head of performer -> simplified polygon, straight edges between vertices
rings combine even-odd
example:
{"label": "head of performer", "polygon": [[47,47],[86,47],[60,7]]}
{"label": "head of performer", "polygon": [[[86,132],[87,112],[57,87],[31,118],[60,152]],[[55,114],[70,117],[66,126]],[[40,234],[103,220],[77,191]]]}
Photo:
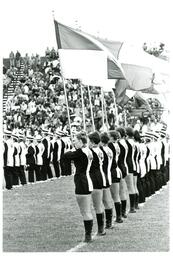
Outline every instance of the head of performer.
{"label": "head of performer", "polygon": [[126,133],[124,128],[120,127],[119,127],[116,129],[117,133],[118,131],[120,135],[120,139],[124,139],[126,137]]}
{"label": "head of performer", "polygon": [[110,139],[108,133],[107,132],[103,132],[102,134],[101,132],[100,138],[101,144],[102,146],[106,146],[108,143]]}
{"label": "head of performer", "polygon": [[119,132],[117,131],[113,131],[115,130],[109,132],[110,140],[110,141],[114,143],[115,142],[117,142],[120,138],[121,137]]}
{"label": "head of performer", "polygon": [[74,145],[76,149],[79,149],[87,146],[87,137],[86,132],[82,131],[78,133],[77,133],[74,138],[73,142],[73,146]]}
{"label": "head of performer", "polygon": [[126,135],[127,139],[129,138],[130,139],[134,138],[134,133],[133,128],[129,127],[127,127],[125,131],[126,131]]}
{"label": "head of performer", "polygon": [[134,133],[134,140],[137,142],[141,143],[141,136],[139,132],[140,131],[135,130]]}
{"label": "head of performer", "polygon": [[96,131],[91,133],[90,133],[88,137],[89,139],[89,147],[92,148],[98,147],[100,142],[100,136],[98,132]]}

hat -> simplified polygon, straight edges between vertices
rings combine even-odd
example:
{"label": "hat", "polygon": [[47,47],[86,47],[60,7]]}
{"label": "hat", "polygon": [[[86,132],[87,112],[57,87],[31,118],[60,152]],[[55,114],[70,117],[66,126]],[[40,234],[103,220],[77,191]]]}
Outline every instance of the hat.
{"label": "hat", "polygon": [[80,123],[78,122],[73,122],[72,124],[71,122],[71,127],[74,126],[80,126]]}
{"label": "hat", "polygon": [[10,135],[12,135],[12,131],[6,130],[4,130],[4,135],[12,136]]}
{"label": "hat", "polygon": [[42,136],[38,134],[35,139],[39,142],[42,140]]}
{"label": "hat", "polygon": [[33,136],[29,135],[25,138],[27,138],[27,140],[33,140],[35,138]]}
{"label": "hat", "polygon": [[45,129],[42,129],[43,134],[44,133],[48,133],[49,131],[48,130],[44,128]]}
{"label": "hat", "polygon": [[53,137],[53,133],[52,132],[48,132],[48,135],[52,137]]}
{"label": "hat", "polygon": [[55,134],[60,137],[62,136],[62,133],[60,131],[56,131]]}
{"label": "hat", "polygon": [[15,133],[12,132],[12,137],[16,139],[20,138],[19,137],[19,135]]}
{"label": "hat", "polygon": [[18,137],[21,139],[25,138],[24,137],[24,133],[20,132],[19,131]]}

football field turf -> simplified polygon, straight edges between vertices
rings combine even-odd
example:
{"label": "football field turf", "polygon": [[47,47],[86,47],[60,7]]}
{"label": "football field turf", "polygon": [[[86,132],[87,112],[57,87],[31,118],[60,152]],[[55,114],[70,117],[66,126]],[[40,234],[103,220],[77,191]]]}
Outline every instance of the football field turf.
{"label": "football field turf", "polygon": [[[128,218],[123,220],[125,221],[120,224],[115,223],[114,229],[108,230],[106,236],[102,237],[96,237],[92,243],[88,244],[83,244],[77,248],[76,246],[83,240],[84,234],[83,222],[75,198],[74,191],[73,176],[71,176],[47,182],[35,184],[17,188],[11,191],[3,190],[3,252],[64,252],[74,248],[75,251],[86,252],[126,252],[130,251],[151,252],[167,252],[169,249],[169,184],[159,193],[155,195],[150,199],[134,214],[128,214]],[[93,234],[96,232],[97,228],[94,211],[93,210],[94,221]]]}

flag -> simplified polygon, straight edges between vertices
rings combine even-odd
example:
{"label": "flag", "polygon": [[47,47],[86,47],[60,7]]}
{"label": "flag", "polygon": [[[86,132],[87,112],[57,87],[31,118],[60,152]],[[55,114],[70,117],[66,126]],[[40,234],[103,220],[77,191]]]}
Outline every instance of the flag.
{"label": "flag", "polygon": [[143,95],[143,93],[141,92],[136,92],[136,94],[134,96],[135,101],[136,105],[137,108],[144,107],[149,111],[153,111],[152,110],[149,104]]}
{"label": "flag", "polygon": [[71,79],[76,79],[74,78],[83,79],[90,79],[90,81],[94,81],[94,79],[98,79],[102,81],[108,79],[125,79],[125,75],[120,63],[116,59],[110,51],[100,42],[92,36],[83,32],[74,29],[64,25],[54,20],[57,43],[61,66],[61,70],[63,77]]}

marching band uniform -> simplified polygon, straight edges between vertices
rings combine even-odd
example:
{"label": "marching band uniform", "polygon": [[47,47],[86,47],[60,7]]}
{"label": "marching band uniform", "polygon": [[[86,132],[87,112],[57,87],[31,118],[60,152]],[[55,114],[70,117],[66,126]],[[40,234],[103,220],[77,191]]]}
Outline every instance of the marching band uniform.
{"label": "marching band uniform", "polygon": [[7,140],[5,141],[4,142],[4,152],[3,156],[4,162],[4,174],[6,185],[6,189],[11,190],[13,186],[13,171],[14,161],[13,157],[14,149],[13,141],[11,137],[11,132],[9,131],[7,131],[3,134],[7,136]]}
{"label": "marching band uniform", "polygon": [[[89,174],[89,172],[92,162],[93,158],[91,150],[87,147],[85,146],[87,141],[85,137],[85,141],[84,142],[83,147],[77,148],[76,150],[64,153],[62,157],[65,162],[67,158],[70,162],[73,159],[76,170],[74,177],[75,188],[75,192],[77,201],[80,208],[81,213],[83,216],[84,225],[85,229],[85,242],[90,242],[92,239],[91,235],[92,231],[93,221],[91,210],[91,193],[93,190],[93,186],[91,178]],[[80,141],[82,136],[76,138]]]}
{"label": "marching band uniform", "polygon": [[60,133],[56,132],[57,139],[55,141],[53,147],[53,154],[52,152],[53,156],[53,164],[55,172],[56,177],[59,178],[60,176],[60,152],[61,142],[59,138],[59,134]]}
{"label": "marching band uniform", "polygon": [[35,156],[36,152],[35,145],[33,143],[33,137],[29,137],[29,135],[27,139],[30,141],[30,145],[29,143],[28,148],[26,156],[26,163],[28,166],[28,182],[30,183],[34,183],[34,174],[36,161],[36,157]]}
{"label": "marching band uniform", "polygon": [[36,181],[41,181],[42,177],[41,170],[42,172],[43,161],[43,157],[42,157],[44,150],[44,146],[42,142],[41,143],[42,138],[41,135],[37,135],[36,137],[37,143],[35,147],[36,153],[36,160],[35,169],[36,177]]}
{"label": "marching band uniform", "polygon": [[104,215],[102,203],[103,197],[103,189],[106,185],[106,180],[105,175],[103,171],[103,153],[99,147],[98,145],[100,141],[100,136],[98,132],[94,132],[89,135],[89,137],[91,149],[93,156],[93,160],[90,169],[90,175],[93,185],[93,190],[92,197],[94,206],[96,213],[97,222],[98,228],[98,235],[105,235],[106,233],[104,229]]}
{"label": "marching band uniform", "polygon": [[[112,184],[114,184],[114,185],[111,186],[112,193],[114,192],[114,188],[115,183],[120,183],[120,181],[122,177],[122,173],[117,163],[119,158],[120,150],[119,146],[117,142],[109,142],[108,144],[110,149],[112,150],[113,156],[112,164],[111,168],[111,172]],[[120,200],[119,196],[117,200],[115,197],[114,202],[114,203],[116,214],[116,222],[121,223],[123,222],[122,217],[126,217],[126,207],[127,201],[125,200]],[[118,189],[119,191],[119,187],[118,185]]]}
{"label": "marching band uniform", "polygon": [[60,162],[61,172],[61,176],[65,176],[66,174],[66,170],[65,161],[63,160],[63,156],[65,152],[65,143],[63,139],[62,138],[60,139],[61,145],[59,148],[60,153],[59,151],[60,155]]}
{"label": "marching band uniform", "polygon": [[[128,148],[127,151],[126,164],[127,162],[127,175],[134,175],[134,174],[136,170],[135,162],[134,158],[135,148],[135,143],[131,135],[130,137],[125,140],[126,143]],[[133,192],[131,188],[130,192],[129,190],[130,207],[130,212],[135,212],[135,205],[137,193],[136,193],[134,185],[134,178],[135,180],[134,176],[131,180],[131,184],[130,184],[133,189]],[[129,129],[131,133],[131,128],[128,127],[126,130],[126,132],[127,134]],[[127,135],[129,136],[128,133]],[[129,180],[128,182],[130,182]],[[133,133],[133,130],[132,131]]]}
{"label": "marching band uniform", "polygon": [[[112,184],[111,173],[111,169],[113,157],[113,153],[111,149],[108,146],[106,142],[104,142],[104,137],[102,141],[102,135],[101,136],[101,142],[104,143],[100,148],[102,151],[104,156],[103,165],[103,171],[105,175],[106,181],[106,185],[103,189],[103,202],[105,206],[106,227],[108,229],[112,228],[112,223],[113,211],[112,207],[110,189],[110,185]],[[106,139],[107,137],[109,141],[109,138],[107,134],[106,135]],[[103,134],[103,136],[105,136],[105,134]]]}
{"label": "marching band uniform", "polygon": [[14,145],[15,149],[14,158],[14,164],[13,179],[13,185],[19,185],[19,179],[20,163],[20,157],[21,149],[20,145],[18,141],[18,135],[14,134],[15,135],[12,135],[14,139]]}
{"label": "marching band uniform", "polygon": [[50,179],[53,177],[52,172],[50,166],[50,157],[52,149],[52,144],[51,146],[49,135],[48,137],[48,132],[47,130],[43,130],[43,133],[45,133],[46,137],[43,138],[42,142],[44,146],[44,151],[42,155],[43,159],[43,164],[41,172],[42,174],[42,180],[47,180],[47,174],[49,179]]}
{"label": "marching band uniform", "polygon": [[127,172],[128,168],[126,160],[127,156],[128,148],[124,138],[122,138],[117,142],[120,150],[120,153],[118,159],[118,166],[120,169],[122,174],[122,178],[125,178],[127,176]]}
{"label": "marching band uniform", "polygon": [[103,171],[103,162],[104,156],[100,148],[99,147],[93,148],[91,150],[93,154],[93,159],[92,164],[90,170],[90,174],[93,184],[93,188],[96,189],[104,189],[102,188],[106,186],[106,180],[105,175]]}
{"label": "marching band uniform", "polygon": [[20,154],[20,162],[19,177],[22,185],[24,185],[28,182],[26,182],[26,178],[24,168],[26,165],[26,159],[27,147],[23,140],[24,139],[24,135],[19,134],[19,140],[20,140],[19,144],[21,149]]}
{"label": "marching band uniform", "polygon": [[[72,171],[71,162],[67,160],[67,162],[66,160],[63,164],[64,171],[64,175],[65,175],[67,176],[72,174]],[[70,137],[65,134],[66,135],[62,137],[63,142],[64,140],[65,146],[64,152],[66,152],[72,149],[72,145],[70,139]]]}

